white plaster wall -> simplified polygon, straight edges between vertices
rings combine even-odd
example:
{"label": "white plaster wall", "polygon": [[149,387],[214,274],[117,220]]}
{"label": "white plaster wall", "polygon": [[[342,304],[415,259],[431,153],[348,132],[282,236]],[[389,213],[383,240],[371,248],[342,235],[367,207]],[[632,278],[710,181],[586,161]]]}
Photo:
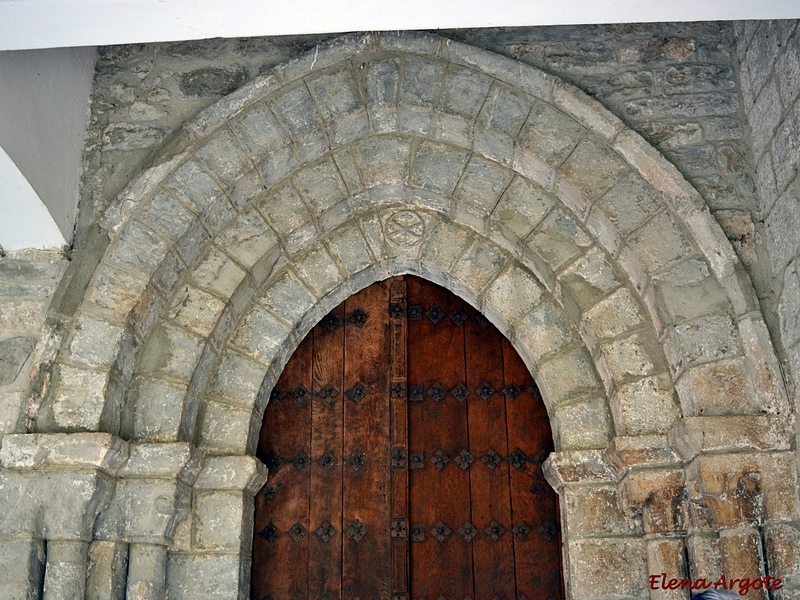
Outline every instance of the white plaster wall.
{"label": "white plaster wall", "polygon": [[[71,242],[77,207],[79,177],[95,58],[94,48],[83,48],[0,52],[0,146],[10,158],[46,207],[66,242]],[[12,229],[12,217],[30,220],[41,208],[34,202],[27,202],[18,177],[3,177],[0,181],[0,198],[4,198],[0,215],[0,244],[9,249],[14,246],[2,231]],[[49,236],[29,242],[26,247],[52,247]],[[42,225],[42,234],[49,228]],[[6,170],[12,168],[6,163]]]}

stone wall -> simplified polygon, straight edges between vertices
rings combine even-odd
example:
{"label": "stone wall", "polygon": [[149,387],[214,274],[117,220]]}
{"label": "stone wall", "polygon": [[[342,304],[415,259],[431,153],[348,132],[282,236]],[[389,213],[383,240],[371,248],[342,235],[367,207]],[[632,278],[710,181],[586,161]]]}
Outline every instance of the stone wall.
{"label": "stone wall", "polygon": [[766,241],[771,259],[773,296],[770,303],[779,316],[779,326],[772,331],[777,347],[785,356],[787,374],[795,390],[800,382],[800,279],[798,272],[800,249],[800,117],[800,32],[797,21],[740,22],[737,26],[737,51],[741,64],[740,80],[744,107],[748,122],[751,160],[756,166],[759,211],[766,226]]}
{"label": "stone wall", "polygon": [[36,362],[35,349],[42,336],[46,314],[52,297],[69,263],[63,254],[55,252],[20,251],[0,256],[0,444],[4,434],[27,430],[24,418],[20,418],[29,387],[29,377],[32,367]]}

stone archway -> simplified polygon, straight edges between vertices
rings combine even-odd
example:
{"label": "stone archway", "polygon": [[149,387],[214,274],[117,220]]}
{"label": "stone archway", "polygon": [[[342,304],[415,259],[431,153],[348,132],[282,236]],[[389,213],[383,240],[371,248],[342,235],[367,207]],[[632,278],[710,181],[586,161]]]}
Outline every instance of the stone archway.
{"label": "stone archway", "polygon": [[[449,288],[485,314],[512,342],[534,376],[548,405],[557,451],[547,463],[552,483],[560,490],[565,511],[567,585],[591,582],[598,599],[621,588],[630,596],[643,595],[646,570],[679,568],[687,544],[700,569],[722,569],[710,559],[723,543],[708,537],[706,525],[681,517],[686,506],[726,504],[728,489],[702,477],[704,466],[723,463],[734,488],[746,474],[784,467],[787,460],[788,445],[787,401],[764,323],[740,262],[696,191],[660,155],[597,103],[556,77],[489,53],[432,36],[379,34],[344,37],[271,71],[200,114],[120,196],[103,219],[110,239],[50,370],[52,381],[41,400],[30,399],[36,432],[105,432],[131,441],[134,448],[198,448],[206,458],[189,518],[173,536],[174,518],[160,534],[138,532],[121,517],[100,538],[162,548],[156,559],[167,565],[166,543],[175,538],[168,569],[179,598],[221,571],[234,582],[246,581],[247,536],[213,537],[207,518],[222,505],[247,528],[248,496],[258,469],[234,485],[210,466],[252,454],[257,425],[282,366],[311,326],[342,299],[375,281],[394,274],[415,273]],[[744,526],[751,542],[755,525],[750,513],[712,509],[712,529]],[[104,518],[126,512],[119,491],[145,472],[128,469]],[[611,560],[629,565],[630,577],[620,582],[597,566]],[[758,484],[768,498],[790,498],[785,481]],[[774,501],[772,519],[788,518],[796,513],[796,500]],[[407,237],[395,235],[409,210],[422,226]],[[181,486],[196,481],[176,466],[170,477]],[[585,517],[602,508],[610,529]],[[619,491],[626,511],[646,518],[628,518],[616,507]],[[761,567],[750,550],[741,550],[742,561]],[[665,534],[663,541],[644,540],[641,532]],[[705,435],[724,426],[733,437]],[[688,505],[684,484],[693,477]]]}

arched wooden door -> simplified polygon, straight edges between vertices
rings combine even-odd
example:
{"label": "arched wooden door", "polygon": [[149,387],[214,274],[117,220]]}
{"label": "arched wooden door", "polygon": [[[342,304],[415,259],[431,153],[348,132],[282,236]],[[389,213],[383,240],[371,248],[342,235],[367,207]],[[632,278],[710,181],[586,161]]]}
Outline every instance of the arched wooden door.
{"label": "arched wooden door", "polygon": [[542,477],[541,464],[553,447],[544,405],[522,361],[505,338],[484,317],[445,289],[408,275],[379,282],[346,300],[312,330],[296,351],[277,384],[264,417],[257,456],[270,467],[270,479],[256,498],[252,588],[253,600],[465,600],[546,600],[563,598],[556,496]]}

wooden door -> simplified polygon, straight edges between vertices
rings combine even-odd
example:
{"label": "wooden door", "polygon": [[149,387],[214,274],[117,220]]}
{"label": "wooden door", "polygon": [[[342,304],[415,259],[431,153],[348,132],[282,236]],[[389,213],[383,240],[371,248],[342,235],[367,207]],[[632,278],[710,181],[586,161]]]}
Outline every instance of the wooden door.
{"label": "wooden door", "polygon": [[349,298],[321,321],[299,346],[274,389],[263,423],[257,456],[270,468],[270,479],[256,498],[251,597],[257,600],[440,600],[543,600],[563,598],[556,496],[542,478],[541,464],[553,447],[544,405],[523,363],[506,339],[480,314],[445,289],[410,275],[380,282]]}

